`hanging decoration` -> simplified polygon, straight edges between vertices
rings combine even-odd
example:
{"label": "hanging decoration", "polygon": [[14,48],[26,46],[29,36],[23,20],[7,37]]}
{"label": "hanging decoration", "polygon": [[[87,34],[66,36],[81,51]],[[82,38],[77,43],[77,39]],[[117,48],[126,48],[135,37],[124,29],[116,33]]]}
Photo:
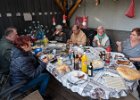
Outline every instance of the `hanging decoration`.
{"label": "hanging decoration", "polygon": [[129,7],[125,14],[125,16],[129,17],[130,18],[136,17],[135,16],[135,5],[134,0],[131,0],[130,6]]}
{"label": "hanging decoration", "polygon": [[84,4],[84,16],[82,18],[82,28],[87,28],[87,22],[88,20],[86,14],[86,5],[87,1],[85,0],[83,1],[85,1]]}
{"label": "hanging decoration", "polygon": [[87,23],[88,17],[87,16],[83,16],[82,19],[82,28],[87,28]]}
{"label": "hanging decoration", "polygon": [[75,24],[79,26],[80,27],[82,27],[82,21],[83,21],[82,17],[78,16],[76,16],[75,20]]}
{"label": "hanging decoration", "polygon": [[56,20],[54,16],[52,18],[52,25],[55,26],[56,24]]}
{"label": "hanging decoration", "polygon": [[67,17],[64,13],[63,18],[63,22],[65,25],[67,18]]}
{"label": "hanging decoration", "polygon": [[96,0],[95,2],[97,3],[94,5],[98,6],[100,4],[100,0]]}

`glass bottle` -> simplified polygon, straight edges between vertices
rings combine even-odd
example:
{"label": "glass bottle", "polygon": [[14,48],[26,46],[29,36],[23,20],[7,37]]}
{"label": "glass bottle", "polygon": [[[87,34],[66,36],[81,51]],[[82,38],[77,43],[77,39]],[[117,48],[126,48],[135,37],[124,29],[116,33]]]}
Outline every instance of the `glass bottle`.
{"label": "glass bottle", "polygon": [[89,66],[88,64],[88,76],[91,77],[93,76],[93,67],[91,61]]}
{"label": "glass bottle", "polygon": [[85,51],[81,59],[81,64],[82,64],[81,68],[83,72],[87,73],[87,63],[88,59],[86,54]]}

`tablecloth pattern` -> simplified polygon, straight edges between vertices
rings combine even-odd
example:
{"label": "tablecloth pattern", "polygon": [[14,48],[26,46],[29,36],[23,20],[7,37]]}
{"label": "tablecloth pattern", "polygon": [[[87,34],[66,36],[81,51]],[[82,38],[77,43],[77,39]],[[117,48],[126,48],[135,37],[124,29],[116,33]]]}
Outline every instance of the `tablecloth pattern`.
{"label": "tablecloth pattern", "polygon": [[[126,89],[118,90],[110,88],[105,85],[103,79],[102,81],[101,76],[105,73],[110,73],[114,74],[119,75],[115,69],[114,67],[115,63],[115,60],[113,59],[111,59],[111,63],[110,64],[105,66],[106,67],[100,70],[93,71],[93,77],[88,77],[88,79],[84,82],[80,84],[74,84],[68,81],[69,76],[69,72],[64,74],[59,74],[56,70],[56,68],[57,64],[48,63],[46,69],[64,86],[71,90],[72,92],[76,92],[82,96],[89,96],[94,99],[102,98],[103,99],[109,99],[110,97],[119,98],[123,96],[127,96],[128,93],[133,91],[136,90],[138,84],[137,81],[130,81],[123,79],[126,86]],[[88,57],[90,57],[91,59],[95,59],[99,58],[97,57],[99,53],[99,49],[91,47],[88,48],[90,48],[90,52],[87,53]],[[71,68],[73,71],[73,66],[70,61],[68,56],[64,60],[64,62],[68,64]],[[115,52],[111,52],[111,55],[114,56]],[[135,68],[134,64],[133,66],[132,64],[131,68]]]}

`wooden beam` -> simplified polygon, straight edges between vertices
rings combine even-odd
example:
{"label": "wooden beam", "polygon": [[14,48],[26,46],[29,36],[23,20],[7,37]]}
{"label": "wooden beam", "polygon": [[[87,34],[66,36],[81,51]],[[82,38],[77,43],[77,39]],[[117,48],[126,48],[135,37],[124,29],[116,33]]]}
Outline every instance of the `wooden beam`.
{"label": "wooden beam", "polygon": [[67,0],[64,0],[64,4],[63,2],[64,6],[63,7],[65,12],[66,15],[66,10]]}
{"label": "wooden beam", "polygon": [[66,12],[65,8],[63,6],[61,1],[63,0],[54,0],[58,7],[60,8],[61,12],[65,14]]}
{"label": "wooden beam", "polygon": [[77,0],[75,4],[72,8],[68,13],[68,18],[69,20],[74,13],[78,7],[82,0]]}

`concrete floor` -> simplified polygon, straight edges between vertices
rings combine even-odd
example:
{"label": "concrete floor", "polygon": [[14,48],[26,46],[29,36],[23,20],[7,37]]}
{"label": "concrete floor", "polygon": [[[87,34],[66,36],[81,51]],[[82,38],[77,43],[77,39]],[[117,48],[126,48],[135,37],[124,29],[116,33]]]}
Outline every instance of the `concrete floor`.
{"label": "concrete floor", "polygon": [[[50,83],[47,89],[47,95],[49,95],[53,98],[48,100],[90,100],[92,99],[88,97],[83,97],[76,93],[70,92],[72,91],[62,86],[57,80],[52,77],[51,78]],[[140,99],[138,99],[138,95],[136,90],[134,93],[127,96],[128,97],[116,98],[118,99],[114,98],[112,98],[109,100],[140,100]],[[27,100],[37,100],[33,98],[31,99],[31,98]],[[17,99],[20,100],[22,99]],[[49,99],[45,99],[47,100]]]}

